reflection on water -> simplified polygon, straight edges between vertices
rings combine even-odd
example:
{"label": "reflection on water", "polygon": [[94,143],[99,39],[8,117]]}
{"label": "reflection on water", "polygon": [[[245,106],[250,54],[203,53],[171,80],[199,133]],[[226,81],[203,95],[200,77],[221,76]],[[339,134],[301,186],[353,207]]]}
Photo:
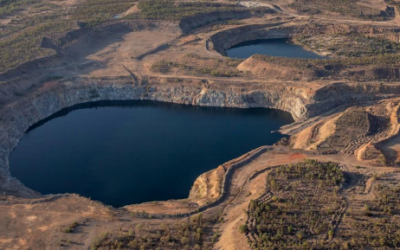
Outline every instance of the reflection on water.
{"label": "reflection on water", "polygon": [[245,59],[255,54],[259,54],[266,55],[282,57],[297,58],[312,58],[310,59],[324,58],[324,57],[304,49],[300,46],[290,43],[290,39],[270,39],[266,40],[257,40],[241,43],[225,51],[230,58],[238,58]]}
{"label": "reflection on water", "polygon": [[206,108],[151,102],[104,102],[81,105],[61,111],[35,126],[27,132],[11,156],[10,161],[12,175],[22,181],[26,186],[44,194],[69,192],[76,193],[116,206],[120,206],[148,201],[186,198],[194,181],[199,175],[249,151],[262,145],[273,144],[283,136],[272,131],[293,121],[289,113],[267,109]]}

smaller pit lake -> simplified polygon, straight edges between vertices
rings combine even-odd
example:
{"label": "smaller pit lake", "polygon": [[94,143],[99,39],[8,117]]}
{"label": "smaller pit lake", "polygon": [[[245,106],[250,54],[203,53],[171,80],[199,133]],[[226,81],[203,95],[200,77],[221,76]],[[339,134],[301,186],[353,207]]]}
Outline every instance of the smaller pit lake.
{"label": "smaller pit lake", "polygon": [[326,58],[305,49],[298,45],[291,43],[289,39],[266,39],[264,40],[258,40],[250,41],[238,44],[231,48],[226,51],[228,57],[235,58],[246,59],[255,54],[259,54],[272,56],[294,58],[300,58],[317,59]]}
{"label": "smaller pit lake", "polygon": [[261,108],[244,109],[224,108],[210,108],[151,102],[100,102],[80,105],[63,110],[35,125],[26,133],[10,157],[10,170],[12,175],[21,181],[28,187],[43,194],[76,193],[117,207],[147,201],[187,198],[194,181],[199,175],[262,145],[270,145],[282,138],[282,134],[270,132],[277,130],[283,125],[293,122],[292,116],[287,112]]}

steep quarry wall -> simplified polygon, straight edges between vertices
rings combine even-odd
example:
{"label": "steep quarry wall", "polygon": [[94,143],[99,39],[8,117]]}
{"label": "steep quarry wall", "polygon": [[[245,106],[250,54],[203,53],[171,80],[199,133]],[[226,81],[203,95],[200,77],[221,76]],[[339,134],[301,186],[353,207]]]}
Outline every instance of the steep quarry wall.
{"label": "steep quarry wall", "polygon": [[237,44],[248,41],[260,39],[290,38],[303,30],[302,26],[291,27],[289,28],[278,27],[272,28],[283,23],[274,23],[272,24],[246,25],[235,28],[222,31],[215,34],[210,37],[210,39],[213,45],[213,49],[223,55],[226,55],[225,49],[226,50]]}
{"label": "steep quarry wall", "polygon": [[171,86],[157,78],[143,80],[135,84],[130,77],[114,79],[71,79],[58,82],[48,83],[39,89],[28,95],[20,97],[17,101],[4,105],[0,111],[0,191],[25,197],[30,197],[37,194],[26,188],[17,180],[10,175],[8,157],[19,141],[30,126],[64,108],[87,102],[105,100],[151,100],[205,106],[232,107],[244,108],[253,107],[263,107],[276,108],[290,112],[295,119],[303,119],[306,112],[305,107],[308,98],[302,88],[284,87],[275,87],[255,90],[250,88],[228,88],[224,90],[218,88],[206,87],[191,80],[185,84]]}
{"label": "steep quarry wall", "polygon": [[[276,84],[264,85],[257,83],[244,85],[231,83],[227,80],[205,84],[204,80],[184,78],[179,84],[168,84],[168,78],[149,77],[134,81],[129,77],[121,77],[117,78],[71,78],[56,82],[50,82],[33,91],[18,98],[14,101],[3,105],[0,111],[0,192],[26,197],[31,197],[38,194],[24,186],[17,180],[10,175],[8,158],[10,154],[29,127],[62,109],[81,103],[105,100],[150,100],[202,106],[227,107],[235,107],[242,108],[259,107],[274,108],[290,112],[296,121],[319,115],[341,105],[350,104],[360,101],[374,101],[386,96],[398,96],[400,92],[400,86],[396,85],[362,84],[354,84],[338,83],[326,86],[316,91],[311,90],[305,86],[297,85]],[[8,87],[4,85],[3,90]]]}
{"label": "steep quarry wall", "polygon": [[317,35],[333,35],[357,33],[370,37],[375,37],[384,38],[396,42],[400,41],[400,28],[386,27],[358,26],[350,25],[327,25],[288,23],[279,22],[277,23],[263,24],[245,25],[238,27],[224,30],[216,33],[211,36],[210,39],[213,45],[213,49],[223,55],[227,55],[225,51],[233,46],[243,42],[261,39],[269,39],[292,38],[298,35],[310,36]]}
{"label": "steep quarry wall", "polygon": [[366,103],[376,101],[383,99],[392,98],[400,96],[400,85],[396,84],[370,83],[357,83],[337,82],[321,88],[316,91],[315,94],[310,101],[312,104],[306,106],[307,112],[306,117],[312,117],[317,116],[343,105],[352,106],[362,103]]}

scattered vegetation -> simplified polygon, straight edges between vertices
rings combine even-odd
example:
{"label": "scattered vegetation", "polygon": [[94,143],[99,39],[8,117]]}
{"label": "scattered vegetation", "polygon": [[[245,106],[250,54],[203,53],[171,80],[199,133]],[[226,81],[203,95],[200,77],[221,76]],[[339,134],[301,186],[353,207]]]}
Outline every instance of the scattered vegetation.
{"label": "scattered vegetation", "polygon": [[99,5],[87,5],[79,7],[73,13],[71,17],[75,20],[84,23],[84,26],[91,27],[114,18],[119,14],[123,13],[133,6],[132,2],[128,3],[109,4]]}
{"label": "scattered vegetation", "polygon": [[318,69],[326,67],[324,68],[337,68],[353,66],[370,66],[374,65],[376,66],[380,65],[393,66],[400,64],[400,56],[396,54],[387,54],[385,55],[374,56],[368,57],[359,57],[341,58],[313,59],[293,58],[277,57],[262,55],[254,55],[255,59],[263,60],[272,63],[284,66],[293,67],[300,69]]}
{"label": "scattered vegetation", "polygon": [[295,42],[313,51],[322,52],[326,52],[334,56],[345,57],[357,57],[374,56],[397,53],[400,53],[400,44],[384,38],[376,37],[370,37],[355,33],[351,33],[349,34],[331,36],[327,35],[319,36],[298,36],[295,38]]}
{"label": "scattered vegetation", "polygon": [[[17,11],[24,9],[23,14],[14,17],[8,25],[0,28],[0,58],[0,72],[17,66],[25,62],[52,55],[56,52],[52,49],[40,47],[43,37],[47,37],[56,41],[67,32],[78,28],[77,24],[87,27],[92,27],[106,21],[113,19],[117,15],[122,13],[134,5],[134,2],[126,0],[90,0],[74,8],[65,10],[54,4],[50,4],[46,1],[40,0],[4,0],[0,2],[0,16],[12,14]],[[36,14],[41,12],[45,12],[42,14]]]}
{"label": "scattered vegetation", "polygon": [[375,185],[375,200],[360,203],[354,202],[346,214],[346,220],[342,223],[344,224],[338,232],[338,236],[345,242],[349,249],[364,249],[368,248],[379,249],[400,249],[400,225],[399,221],[400,209],[400,186],[396,185],[391,185],[386,182],[383,184],[379,184]]}
{"label": "scattered vegetation", "polygon": [[71,21],[54,21],[52,17],[47,20],[43,20],[43,23],[37,23],[37,25],[26,29],[16,34],[0,40],[0,49],[3,53],[0,53],[0,72],[26,62],[34,59],[51,55],[55,53],[52,49],[39,47],[44,36],[51,36],[61,32],[73,29],[74,25]]}
{"label": "scattered vegetation", "polygon": [[72,233],[76,228],[77,226],[78,228],[79,223],[75,221],[76,222],[74,222],[67,227],[62,231],[65,233]]}
{"label": "scattered vegetation", "polygon": [[248,233],[249,229],[247,224],[243,224],[239,226],[239,231],[242,233]]}
{"label": "scattered vegetation", "polygon": [[380,10],[360,5],[357,2],[359,1],[347,0],[296,0],[289,6],[302,13],[314,15],[323,14],[327,14],[331,12],[358,18],[378,21],[388,19],[391,17],[389,13],[381,13]]}
{"label": "scattered vegetation", "polygon": [[370,81],[374,80],[385,81],[398,81],[399,77],[398,72],[400,68],[400,54],[384,54],[384,55],[360,57],[341,57],[322,59],[314,59],[292,58],[277,57],[262,55],[254,55],[253,59],[265,62],[265,63],[270,64],[277,65],[295,70],[307,77],[309,79],[345,79],[355,81]]}
{"label": "scattered vegetation", "polygon": [[[143,0],[138,2],[129,0],[90,0],[80,3],[72,8],[62,8],[55,2],[50,3],[43,0],[1,0],[0,5],[0,16],[13,15],[10,23],[4,26],[0,26],[0,48],[3,53],[0,54],[0,73],[17,66],[25,62],[55,54],[53,49],[40,47],[43,37],[50,37],[54,43],[67,32],[79,28],[77,26],[92,27],[116,18],[132,19],[175,20],[190,16],[218,11],[234,11],[246,9],[235,4],[227,4],[208,1],[202,2],[178,2],[171,0]],[[342,41],[342,49],[335,50],[336,43],[327,48],[340,55],[358,57],[350,59],[310,60],[275,58],[267,58],[276,63],[307,69],[322,67],[327,64],[362,66],[380,64],[393,66],[399,64],[397,52],[400,48],[398,44],[384,39],[371,38],[356,35],[344,40],[340,38],[336,39]],[[240,73],[235,69],[221,69],[217,67],[199,67],[193,71],[197,74],[219,76],[236,76]],[[356,8],[346,8],[357,4],[347,0],[341,0],[339,4],[331,0],[323,0],[322,6],[332,6],[336,8],[350,9],[365,8],[360,6]],[[304,8],[320,7],[321,3],[315,0],[310,1],[298,0],[292,5]],[[298,43],[307,43],[311,46],[318,47],[323,46],[319,42],[306,38],[301,38]],[[124,17],[119,16],[137,3],[140,11]],[[236,20],[226,21],[226,25],[241,24]],[[346,46],[352,49],[346,50]],[[190,65],[189,68],[196,68]]]}
{"label": "scattered vegetation", "polygon": [[[365,182],[361,181],[351,188],[342,193],[340,189],[344,180],[344,175],[339,166],[333,163],[322,163],[315,160],[305,160],[299,163],[281,166],[273,170],[267,178],[267,195],[263,195],[259,199],[251,201],[248,208],[248,220],[246,224],[240,226],[239,230],[246,235],[253,249],[400,249],[400,188],[398,180],[398,174],[374,175],[375,182],[373,190],[375,199],[371,200],[365,199]],[[343,199],[342,195],[348,197]]]}
{"label": "scattered vegetation", "polygon": [[[139,12],[123,17],[120,15],[136,4],[136,1],[126,0],[90,0],[80,3],[72,8],[60,8],[57,2],[51,3],[41,0],[0,0],[0,16],[13,15],[10,23],[5,26],[0,26],[0,48],[3,53],[0,53],[0,72],[4,72],[8,69],[15,67],[25,62],[55,54],[54,49],[44,48],[40,47],[43,37],[49,37],[54,43],[67,32],[78,28],[78,25],[82,27],[93,27],[113,19],[123,18],[128,19],[177,20],[188,16],[216,11],[243,9],[244,8],[233,4],[224,4],[212,2],[177,2],[170,0],[143,0],[138,3]],[[213,71],[213,75],[232,75],[232,72],[221,72]],[[20,14],[16,12],[21,10],[25,10]]]}
{"label": "scattered vegetation", "polygon": [[129,17],[152,19],[155,20],[178,20],[184,17],[190,16],[217,11],[231,11],[244,8],[233,4],[225,4],[213,2],[175,2],[171,0],[143,0],[139,2],[138,7],[142,12],[134,14]]}
{"label": "scattered vegetation", "polygon": [[[285,165],[275,169],[267,176],[267,190],[272,192],[271,198],[266,201],[262,199],[252,200],[249,205],[248,214],[249,237],[250,243],[254,249],[284,249],[321,247],[325,244],[327,238],[333,238],[334,234],[334,223],[340,216],[343,211],[344,201],[338,192],[341,184],[344,180],[343,173],[338,165],[334,163],[324,163],[313,160],[306,160],[296,164]],[[240,231],[246,232],[241,226]]]}
{"label": "scattered vegetation", "polygon": [[[370,205],[372,211],[375,211],[379,213],[385,213],[389,215],[396,214],[400,214],[400,187],[398,186],[393,186],[393,187],[381,185],[377,185],[375,191],[377,195],[377,197]],[[376,176],[372,177],[376,180],[378,180]]]}
{"label": "scattered vegetation", "polygon": [[49,7],[53,6],[53,5],[41,0],[1,0],[0,3],[0,17],[10,15],[16,12],[24,9],[28,7],[39,8],[43,9],[45,7]]}
{"label": "scattered vegetation", "polygon": [[99,248],[106,239],[108,238],[109,234],[108,232],[104,232],[99,235],[99,236],[95,238],[91,245],[91,250],[95,250]]}
{"label": "scattered vegetation", "polygon": [[115,5],[127,3],[133,4],[138,1],[132,0],[86,0],[86,1],[81,3],[80,6],[88,6],[105,5]]}
{"label": "scattered vegetation", "polygon": [[345,112],[335,121],[335,130],[334,134],[329,137],[322,143],[318,147],[322,150],[328,150],[332,152],[336,151],[337,152],[345,148],[353,142],[356,142],[361,139],[367,136],[376,134],[376,133],[384,130],[388,125],[389,120],[385,117],[381,117],[375,116],[363,110],[354,109],[350,109]]}
{"label": "scattered vegetation", "polygon": [[108,237],[96,242],[102,242],[99,244],[94,244],[98,247],[105,247],[108,249],[118,249],[122,248],[137,249],[211,249],[213,242],[219,235],[211,237],[212,227],[212,223],[204,219],[201,214],[199,214],[190,218],[190,224],[185,218],[181,223],[173,224],[152,225],[150,224],[138,224],[134,227],[128,230],[124,230],[118,235],[108,235]]}

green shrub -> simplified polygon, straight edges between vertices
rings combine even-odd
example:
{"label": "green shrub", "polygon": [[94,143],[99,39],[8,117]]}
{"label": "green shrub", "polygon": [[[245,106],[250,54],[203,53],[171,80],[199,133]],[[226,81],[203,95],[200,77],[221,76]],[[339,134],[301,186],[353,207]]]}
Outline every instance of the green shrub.
{"label": "green shrub", "polygon": [[243,224],[239,226],[239,232],[243,233],[247,233],[249,230],[247,224]]}

